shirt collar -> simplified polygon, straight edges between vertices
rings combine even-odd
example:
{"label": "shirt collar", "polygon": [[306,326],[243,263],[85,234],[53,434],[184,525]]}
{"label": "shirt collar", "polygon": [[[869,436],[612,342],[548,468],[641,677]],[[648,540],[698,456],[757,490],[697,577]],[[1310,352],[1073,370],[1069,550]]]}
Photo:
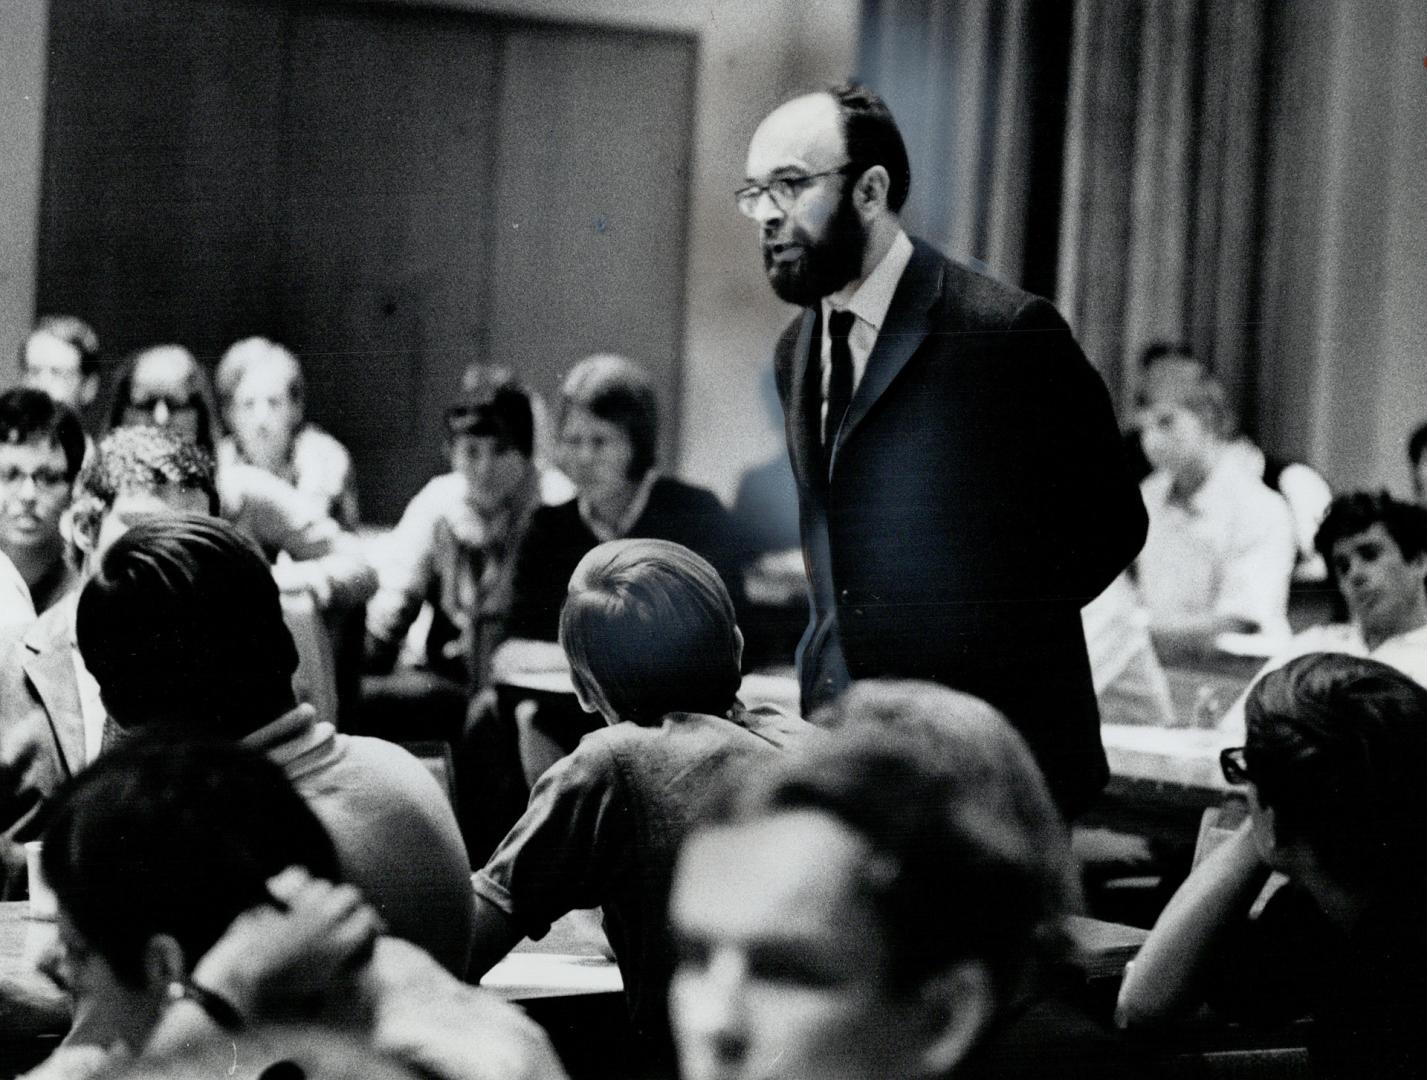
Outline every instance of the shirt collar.
{"label": "shirt collar", "polygon": [[852,282],[822,300],[822,312],[825,326],[832,310],[848,310],[879,333],[885,320],[898,284],[913,254],[913,246],[905,231],[899,228],[892,244],[872,272],[859,282]]}
{"label": "shirt collar", "polygon": [[634,496],[616,528],[612,529],[592,514],[587,500],[581,498],[577,499],[577,508],[581,518],[593,534],[602,542],[626,537],[644,512],[647,506],[652,488],[658,477],[658,469],[650,468],[646,473],[635,492]]}

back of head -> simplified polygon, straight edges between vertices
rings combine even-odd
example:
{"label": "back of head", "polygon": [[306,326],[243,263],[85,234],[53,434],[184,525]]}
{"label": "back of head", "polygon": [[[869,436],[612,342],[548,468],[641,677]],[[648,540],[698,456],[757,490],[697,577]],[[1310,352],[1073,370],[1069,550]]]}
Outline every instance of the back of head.
{"label": "back of head", "polygon": [[629,359],[611,354],[589,356],[576,364],[566,376],[561,387],[559,425],[562,429],[570,406],[583,408],[598,418],[621,427],[629,438],[634,451],[629,471],[632,478],[642,477],[656,462],[658,441],[658,415],[657,398],[652,381],[644,369]]}
{"label": "back of head", "polygon": [[59,447],[64,454],[66,478],[71,483],[80,470],[85,452],[85,439],[81,422],[71,408],[55,401],[43,391],[19,387],[0,392],[0,444],[13,445],[40,443]]}
{"label": "back of head", "polygon": [[572,575],[560,622],[560,641],[571,664],[573,679],[587,701],[603,702],[621,719],[656,726],[667,712],[696,712],[723,716],[732,707],[740,682],[741,641],[731,600],[717,572],[705,559],[679,544],[659,540],[633,539],[606,542],[585,555]]}
{"label": "back of head", "polygon": [[1310,848],[1323,871],[1343,884],[1378,889],[1396,881],[1421,883],[1427,871],[1427,690],[1396,670],[1377,661],[1319,652],[1301,657],[1266,675],[1252,688],[1246,703],[1245,767],[1261,802],[1273,810],[1276,839],[1281,845],[1299,840]]}
{"label": "back of head", "polygon": [[195,444],[170,431],[149,426],[121,427],[109,433],[97,446],[93,456],[80,473],[76,486],[76,526],[83,529],[96,523],[82,518],[97,518],[112,508],[121,494],[162,494],[174,490],[199,492],[207,499],[210,513],[216,516],[220,510],[213,463],[210,456]]}
{"label": "back of head", "polygon": [[1335,544],[1366,531],[1374,524],[1381,523],[1397,545],[1404,559],[1409,561],[1427,552],[1427,509],[1395,499],[1386,491],[1371,492],[1359,491],[1337,496],[1332,500],[1315,535],[1314,546],[1331,570],[1333,566],[1333,550]]}
{"label": "back of head", "polygon": [[1004,1001],[1013,997],[1041,965],[1061,959],[1069,946],[1062,918],[1079,905],[1079,888],[1065,828],[1027,746],[1001,714],[979,699],[927,683],[870,681],[856,684],[818,720],[839,729],[838,737],[799,760],[790,761],[767,784],[736,797],[733,820],[784,811],[813,810],[830,815],[859,836],[891,867],[874,899],[889,946],[895,981],[908,988],[964,959],[985,962]]}
{"label": "back of head", "polygon": [[899,213],[906,201],[910,187],[910,165],[904,141],[889,109],[881,97],[866,87],[856,83],[846,83],[829,89],[841,115],[845,146],[852,174],[857,175],[874,166],[881,165],[888,172],[887,206],[894,213]]}
{"label": "back of head", "polygon": [[445,420],[448,433],[452,438],[466,436],[493,438],[501,449],[514,449],[527,458],[532,456],[534,448],[534,419],[531,401],[525,390],[512,380],[497,384],[483,385],[465,393],[459,401],[447,410]]}
{"label": "back of head", "polygon": [[1162,356],[1147,368],[1139,394],[1140,408],[1160,406],[1187,410],[1198,417],[1208,431],[1222,439],[1232,437],[1235,427],[1235,421],[1223,387],[1203,364],[1189,356],[1175,354]]}
{"label": "back of head", "polygon": [[42,868],[66,916],[88,945],[109,961],[121,981],[142,985],[144,944],[155,934],[170,934],[180,943],[190,966],[215,943],[237,914],[266,902],[266,880],[291,864],[301,866],[317,877],[339,881],[337,857],[326,831],[278,767],[259,753],[230,743],[135,738],[102,755],[59,795],[45,839]]}
{"label": "back of head", "polygon": [[97,680],[110,715],[125,729],[155,724],[180,725],[195,731],[240,737],[272,721],[294,705],[290,680],[298,662],[294,644],[283,620],[279,594],[267,562],[252,541],[223,520],[189,513],[148,518],[136,523],[108,549],[80,597],[77,622],[78,643],[86,665]]}

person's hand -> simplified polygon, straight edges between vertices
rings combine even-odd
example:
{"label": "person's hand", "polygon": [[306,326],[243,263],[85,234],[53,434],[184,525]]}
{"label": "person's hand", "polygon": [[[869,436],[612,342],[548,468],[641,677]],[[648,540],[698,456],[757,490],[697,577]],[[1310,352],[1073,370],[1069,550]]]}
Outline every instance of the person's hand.
{"label": "person's hand", "polygon": [[267,882],[272,898],[288,910],[269,904],[242,913],[194,969],[193,981],[229,1001],[245,1020],[283,1020],[306,1014],[315,999],[350,981],[370,959],[376,940],[385,928],[380,917],[355,888],[314,879],[302,868],[290,867]]}

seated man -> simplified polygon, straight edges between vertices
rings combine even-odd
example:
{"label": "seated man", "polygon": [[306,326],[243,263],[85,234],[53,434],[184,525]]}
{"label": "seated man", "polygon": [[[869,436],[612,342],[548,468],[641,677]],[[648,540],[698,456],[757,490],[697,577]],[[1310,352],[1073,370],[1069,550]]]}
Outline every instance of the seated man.
{"label": "seated man", "polygon": [[[63,781],[79,772],[98,755],[105,731],[105,714],[98,689],[79,655],[74,628],[80,590],[76,589],[30,624],[0,629],[0,838],[0,853],[11,869],[11,890],[18,888],[24,860],[14,845],[38,838],[44,824],[47,802]],[[127,428],[107,435],[79,476],[73,507],[73,546],[79,557],[81,582],[90,576],[104,550],[134,521],[153,514],[182,512],[213,513],[218,509],[211,462],[189,442],[155,428]]]}
{"label": "seated man", "polygon": [[308,704],[297,705],[291,679],[298,660],[271,571],[255,545],[225,521],[193,515],[173,515],[139,520],[107,550],[79,599],[77,626],[80,653],[96,680],[111,722],[122,731],[158,729],[176,740],[201,735],[226,737],[263,750],[283,768],[332,835],[345,876],[369,897],[395,934],[419,944],[454,972],[464,971],[470,938],[472,904],[468,862],[451,806],[431,774],[406,750],[381,740],[341,735]]}
{"label": "seated man", "polygon": [[1104,1076],[1116,1057],[1106,1034],[1048,993],[1052,968],[1068,954],[1065,917],[1079,896],[1063,823],[1026,745],[998,711],[970,696],[924,683],[856,683],[821,720],[845,729],[808,754],[787,760],[768,780],[745,786],[693,830],[679,856],[669,915],[680,954],[669,997],[683,1080],[750,1077],[881,1078]]}
{"label": "seated man", "polygon": [[[1427,934],[1422,917],[1427,891],[1427,690],[1390,667],[1372,660],[1323,653],[1303,656],[1264,677],[1249,694],[1246,745],[1223,752],[1225,779],[1246,786],[1251,817],[1199,865],[1167,906],[1122,984],[1119,1014],[1128,1025],[1150,1024],[1193,1013],[1206,1000],[1230,1018],[1275,1024],[1311,1013],[1314,1023],[1308,1040],[1313,1075],[1328,1078],[1419,1077],[1427,1073]],[[1261,907],[1258,901],[1272,870],[1289,879]]]}
{"label": "seated man", "polygon": [[[337,1031],[434,1076],[562,1076],[540,1029],[516,1010],[458,982],[412,945],[379,937],[380,920],[350,885],[334,885],[341,873],[331,838],[277,766],[259,754],[231,743],[138,738],[110,752],[62,795],[41,858],[59,906],[59,940],[46,965],[75,1000],[76,1021],[62,1048],[31,1077],[90,1076],[124,1052],[159,1057],[212,1031],[214,1060],[190,1059],[189,1076],[231,1075],[239,1059],[247,1076],[286,1056],[290,1043],[273,1024],[303,1022],[310,1031]],[[442,1072],[447,1063],[465,1064],[465,1071]]]}
{"label": "seated man", "polygon": [[83,430],[74,412],[38,390],[15,388],[0,394],[0,553],[8,556],[25,580],[35,612],[42,613],[61,599],[77,582],[77,571],[68,563],[61,519],[70,502],[71,487],[84,459],[85,446]]}
{"label": "seated man", "polygon": [[1295,556],[1292,520],[1286,502],[1233,460],[1227,449],[1231,423],[1222,387],[1193,360],[1165,358],[1148,370],[1141,400],[1140,421],[1144,451],[1156,471],[1140,486],[1149,518],[1148,537],[1134,567],[1140,594],[1149,611],[1151,635],[1161,658],[1170,663],[1192,661],[1214,650],[1217,637],[1224,632],[1255,633],[1271,639],[1288,637],[1287,597]]}
{"label": "seated man", "polygon": [[737,701],[742,643],[729,594],[714,567],[687,548],[659,539],[604,542],[578,561],[560,617],[560,640],[570,663],[576,694],[585,711],[601,715],[608,726],[588,735],[536,783],[526,812],[476,878],[477,912],[470,977],[475,981],[524,936],[540,938],[555,919],[574,909],[603,907],[605,928],[619,962],[641,1059],[656,1068],[672,1065],[664,994],[673,960],[663,912],[679,838],[698,817],[711,790],[731,777],[751,777],[788,750],[820,735],[811,725],[769,709],[746,709]]}
{"label": "seated man", "polygon": [[214,379],[225,419],[232,434],[219,439],[217,453],[220,472],[241,461],[281,477],[346,529],[356,528],[358,520],[356,491],[350,454],[338,440],[304,418],[306,382],[296,357],[282,345],[259,336],[235,342],[223,355]]}
{"label": "seated man", "polygon": [[[1315,545],[1328,566],[1349,613],[1350,623],[1311,627],[1294,636],[1286,649],[1269,661],[1256,679],[1294,658],[1312,652],[1332,652],[1372,658],[1395,667],[1420,684],[1427,683],[1427,510],[1392,498],[1388,493],[1357,492],[1335,498],[1317,533]],[[1219,728],[1232,739],[1242,740],[1247,690],[1219,721]]]}
{"label": "seated man", "polygon": [[504,621],[509,607],[515,555],[533,511],[541,504],[540,475],[533,461],[533,416],[529,396],[515,384],[504,384],[454,405],[445,415],[452,470],[431,480],[410,502],[386,543],[387,557],[379,567],[379,589],[368,606],[366,620],[369,664],[379,672],[391,671],[403,639],[424,601],[431,599],[435,617],[425,645],[430,672],[459,684],[467,694],[487,684],[491,650],[504,636]]}
{"label": "seated man", "polygon": [[55,402],[69,406],[79,417],[94,400],[99,388],[101,356],[98,336],[90,325],[73,315],[40,317],[22,345],[20,352],[21,385],[47,393]]}

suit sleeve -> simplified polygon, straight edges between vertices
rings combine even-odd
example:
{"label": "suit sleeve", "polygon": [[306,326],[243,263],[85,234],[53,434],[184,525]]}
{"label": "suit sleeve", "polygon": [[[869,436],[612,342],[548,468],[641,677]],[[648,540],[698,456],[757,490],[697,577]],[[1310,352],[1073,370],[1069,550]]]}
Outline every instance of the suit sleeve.
{"label": "suit sleeve", "polygon": [[1023,431],[1036,433],[1039,493],[1025,493],[1041,502],[1046,570],[1056,582],[1059,593],[1086,602],[1103,591],[1140,551],[1146,536],[1147,516],[1124,449],[1124,445],[1104,382],[1088,361],[1059,313],[1046,301],[1036,297],[1020,307],[1009,329],[1025,335],[1024,358],[1029,367],[1022,385],[1027,414]]}

